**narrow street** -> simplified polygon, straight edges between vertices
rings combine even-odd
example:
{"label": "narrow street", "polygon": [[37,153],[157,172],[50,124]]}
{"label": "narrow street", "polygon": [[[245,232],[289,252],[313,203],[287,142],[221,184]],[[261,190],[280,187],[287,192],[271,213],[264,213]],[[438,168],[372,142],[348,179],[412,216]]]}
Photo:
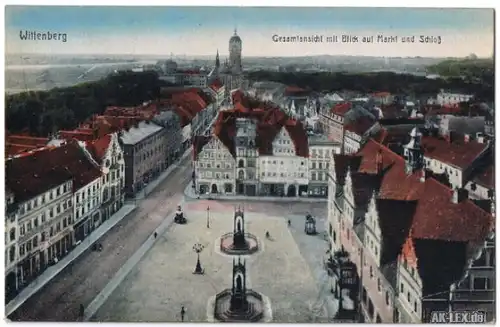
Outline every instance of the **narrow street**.
{"label": "narrow street", "polygon": [[14,321],[77,321],[79,304],[87,306],[106,285],[120,268],[155,230],[165,218],[170,218],[183,198],[183,190],[191,179],[191,155],[178,164],[168,177],[157,186],[145,199],[137,201],[138,209],[125,218],[99,240],[104,249],[100,252],[87,251],[83,254],[38,292],[29,299],[8,318]]}

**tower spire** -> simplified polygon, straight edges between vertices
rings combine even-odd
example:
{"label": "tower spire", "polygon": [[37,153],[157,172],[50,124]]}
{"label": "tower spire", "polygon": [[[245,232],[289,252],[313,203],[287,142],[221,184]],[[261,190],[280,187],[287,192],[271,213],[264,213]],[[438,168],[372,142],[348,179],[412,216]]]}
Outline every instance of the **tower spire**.
{"label": "tower spire", "polygon": [[237,35],[237,29],[235,26],[234,31],[234,35]]}

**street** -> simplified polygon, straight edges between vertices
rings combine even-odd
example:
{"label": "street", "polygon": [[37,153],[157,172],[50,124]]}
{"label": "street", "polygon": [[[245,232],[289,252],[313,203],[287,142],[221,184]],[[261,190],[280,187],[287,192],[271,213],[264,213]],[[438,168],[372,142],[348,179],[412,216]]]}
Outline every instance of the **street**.
{"label": "street", "polygon": [[30,298],[8,318],[14,321],[77,321],[79,313],[80,304],[87,306],[105,286],[127,260],[155,230],[165,218],[172,216],[177,206],[183,200],[183,190],[191,179],[191,156],[181,161],[168,177],[163,181],[143,200],[137,202],[138,209],[115,226],[98,241],[104,246],[101,252],[88,251],[83,254],[38,292]]}
{"label": "street", "polygon": [[[321,272],[319,264],[320,258],[326,247],[321,235],[310,237],[303,235],[304,215],[309,213],[318,218],[318,231],[323,231],[324,219],[326,219],[326,207],[324,203],[304,203],[296,202],[284,203],[245,201],[220,201],[185,199],[183,191],[191,179],[191,158],[188,157],[181,162],[164,181],[159,184],[144,200],[137,201],[138,209],[120,222],[98,241],[104,246],[101,252],[88,251],[83,254],[38,292],[17,309],[9,318],[14,321],[77,321],[79,316],[79,305],[87,307],[125,263],[166,218],[171,218],[178,204],[185,200],[183,207],[188,217],[191,211],[204,211],[208,205],[212,214],[232,212],[235,206],[243,206],[246,212],[253,212],[291,220],[291,231],[302,255],[306,260],[305,264],[315,266],[309,268],[316,280]],[[310,258],[319,259],[317,263],[311,263]],[[325,308],[329,316],[332,311]],[[314,249],[315,255],[310,255]]]}

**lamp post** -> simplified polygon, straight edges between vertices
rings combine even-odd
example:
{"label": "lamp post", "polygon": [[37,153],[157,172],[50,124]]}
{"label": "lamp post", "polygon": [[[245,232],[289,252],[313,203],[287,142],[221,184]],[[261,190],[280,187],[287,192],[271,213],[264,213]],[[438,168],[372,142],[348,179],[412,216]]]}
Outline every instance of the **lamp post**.
{"label": "lamp post", "polygon": [[210,211],[210,207],[208,206],[207,206],[207,228],[210,228],[210,213],[209,215]]}
{"label": "lamp post", "polygon": [[196,254],[197,252],[197,261],[195,271],[194,270],[193,274],[203,274],[204,272],[204,271],[201,266],[200,259],[200,253],[203,251],[204,247],[202,244],[198,243],[197,243],[193,246],[193,250]]}

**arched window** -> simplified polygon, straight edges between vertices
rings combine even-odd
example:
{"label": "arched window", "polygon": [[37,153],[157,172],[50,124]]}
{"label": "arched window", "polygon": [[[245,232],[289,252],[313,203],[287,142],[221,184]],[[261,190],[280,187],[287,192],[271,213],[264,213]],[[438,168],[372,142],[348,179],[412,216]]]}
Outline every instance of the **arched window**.
{"label": "arched window", "polygon": [[244,162],[243,159],[240,159],[238,163],[238,167],[241,168],[245,167],[244,166]]}

